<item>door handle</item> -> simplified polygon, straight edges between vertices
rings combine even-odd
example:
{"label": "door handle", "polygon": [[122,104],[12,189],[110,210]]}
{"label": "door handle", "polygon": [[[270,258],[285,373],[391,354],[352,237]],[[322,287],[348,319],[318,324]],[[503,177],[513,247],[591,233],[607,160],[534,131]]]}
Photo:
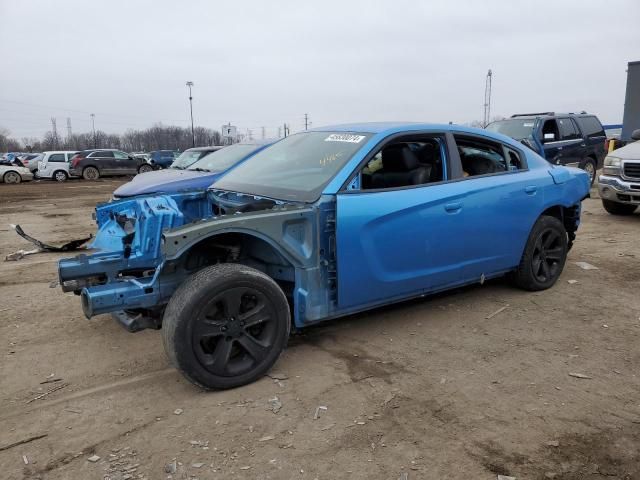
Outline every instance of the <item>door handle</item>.
{"label": "door handle", "polygon": [[536,193],[537,189],[537,187],[533,185],[531,185],[525,187],[525,192],[530,195],[534,195]]}
{"label": "door handle", "polygon": [[461,210],[462,208],[462,203],[460,202],[452,202],[454,203],[449,203],[444,206],[446,212],[451,213],[455,213]]}

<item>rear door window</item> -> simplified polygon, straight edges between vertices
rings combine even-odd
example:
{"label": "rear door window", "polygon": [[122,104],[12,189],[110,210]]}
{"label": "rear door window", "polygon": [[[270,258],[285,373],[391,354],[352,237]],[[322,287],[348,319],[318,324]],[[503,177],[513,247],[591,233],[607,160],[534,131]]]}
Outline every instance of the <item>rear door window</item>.
{"label": "rear door window", "polygon": [[557,120],[558,125],[560,133],[560,140],[564,141],[569,140],[579,139],[580,136],[573,121],[569,118],[562,118]]}
{"label": "rear door window", "polygon": [[493,174],[505,172],[509,170],[508,163],[505,152],[501,144],[495,143],[489,140],[473,137],[454,135],[461,161],[464,177],[468,177]]}
{"label": "rear door window", "polygon": [[53,154],[49,156],[48,162],[65,162],[65,155],[61,153],[59,154]]}

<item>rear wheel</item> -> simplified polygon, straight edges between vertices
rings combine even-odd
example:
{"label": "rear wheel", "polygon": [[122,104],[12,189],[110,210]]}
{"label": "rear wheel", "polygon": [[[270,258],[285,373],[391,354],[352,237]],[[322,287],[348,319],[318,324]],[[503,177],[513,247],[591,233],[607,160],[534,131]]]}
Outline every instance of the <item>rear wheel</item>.
{"label": "rear wheel", "polygon": [[271,368],[286,345],[290,330],[290,315],[288,302],[282,290],[271,278],[259,271],[239,264],[221,264],[206,268],[189,277],[172,296],[164,315],[162,329],[164,348],[171,362],[192,383],[208,389],[226,389],[248,384],[260,378]]}
{"label": "rear wheel", "polygon": [[56,181],[61,182],[63,182],[67,180],[68,178],[68,176],[66,172],[62,170],[59,170],[54,172],[53,177]]}
{"label": "rear wheel", "polygon": [[637,205],[625,204],[612,201],[604,199],[602,199],[603,206],[605,210],[609,213],[613,215],[630,215],[634,213],[637,208]]}
{"label": "rear wheel", "polygon": [[95,180],[99,179],[100,175],[100,173],[98,169],[94,167],[90,166],[83,169],[82,175],[85,180]]}
{"label": "rear wheel", "polygon": [[139,174],[152,171],[153,169],[153,167],[151,165],[147,164],[143,164],[138,168],[138,172]]}
{"label": "rear wheel", "polygon": [[548,216],[541,216],[537,221],[531,231],[519,265],[514,276],[516,285],[526,290],[535,291],[547,289],[554,285],[562,272],[568,252],[567,233],[561,221],[554,217]]}
{"label": "rear wheel", "polygon": [[584,161],[584,162],[581,168],[586,172],[589,174],[590,179],[590,183],[592,186],[594,182],[596,177],[596,163],[593,159],[589,158]]}
{"label": "rear wheel", "polygon": [[19,173],[12,171],[6,172],[3,178],[4,183],[18,184],[21,183],[22,179]]}

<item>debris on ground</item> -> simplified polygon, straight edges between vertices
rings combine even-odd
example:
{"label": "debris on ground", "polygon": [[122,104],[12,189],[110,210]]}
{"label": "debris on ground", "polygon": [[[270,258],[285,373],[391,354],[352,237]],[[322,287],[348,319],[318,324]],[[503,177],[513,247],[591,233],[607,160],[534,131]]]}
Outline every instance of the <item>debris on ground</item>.
{"label": "debris on ground", "polygon": [[31,442],[37,440],[44,438],[48,436],[48,434],[42,434],[36,436],[30,437],[26,439],[18,441],[8,445],[2,446],[0,447],[0,451],[4,451],[13,448],[17,446],[23,445]]}
{"label": "debris on ground", "polygon": [[95,463],[99,461],[101,457],[95,454],[87,458],[88,461],[92,463]]}
{"label": "debris on ground", "polygon": [[575,378],[584,379],[592,379],[593,377],[580,373],[570,372],[568,375]]}
{"label": "debris on ground", "polygon": [[263,442],[275,439],[275,436],[271,435],[267,435],[269,436],[265,436],[259,439],[258,442]]}
{"label": "debris on ground", "polygon": [[487,320],[492,318],[499,314],[505,310],[510,306],[508,304],[500,308],[494,312],[486,316],[485,319],[487,319]]}
{"label": "debris on ground", "polygon": [[408,480],[408,473],[406,472],[402,472],[400,475],[398,480]]}
{"label": "debris on ground", "polygon": [[29,461],[26,455],[24,455],[22,456],[24,464],[27,465],[29,464]]}
{"label": "debris on ground", "polygon": [[268,377],[274,380],[278,381],[282,380],[286,380],[289,378],[287,374],[276,372],[275,373],[271,373],[267,374]]}
{"label": "debris on ground", "polygon": [[204,466],[206,464],[198,462],[200,463],[193,463],[192,462],[191,467],[198,469]]}
{"label": "debris on ground", "polygon": [[581,262],[574,262],[577,266],[584,270],[598,270],[599,268],[587,262],[579,261]]}
{"label": "debris on ground", "polygon": [[68,383],[65,383],[58,385],[47,391],[41,394],[40,394],[26,402],[28,404],[45,397],[52,393],[68,386],[70,384]]}
{"label": "debris on ground", "polygon": [[566,282],[569,284],[577,284],[578,282],[578,280],[572,279],[571,279]]}
{"label": "debris on ground", "polygon": [[165,465],[165,472],[169,474],[175,474],[177,471],[177,464],[176,460],[173,461]]}
{"label": "debris on ground", "polygon": [[547,446],[554,447],[559,447],[559,441],[555,440],[554,440],[546,443]]}
{"label": "debris on ground", "polygon": [[282,408],[282,404],[278,397],[276,396],[268,401],[270,405],[270,408],[272,412],[277,414],[280,410]]}
{"label": "debris on ground", "polygon": [[176,415],[181,415],[183,413],[183,409],[179,408],[175,409],[173,413]]}
{"label": "debris on ground", "polygon": [[68,252],[86,248],[84,245],[93,238],[93,235],[79,239],[71,240],[59,246],[46,244],[26,234],[20,226],[11,224],[10,227],[14,229],[18,235],[36,246],[38,248],[31,250],[24,250],[22,249],[6,256],[4,261],[16,261],[21,259],[28,255],[44,252]]}
{"label": "debris on ground", "polygon": [[316,420],[320,418],[320,411],[327,411],[327,407],[325,406],[318,406],[316,409],[314,416],[314,420]]}
{"label": "debris on ground", "polygon": [[516,480],[516,477],[503,475],[499,474],[497,476],[497,480]]}

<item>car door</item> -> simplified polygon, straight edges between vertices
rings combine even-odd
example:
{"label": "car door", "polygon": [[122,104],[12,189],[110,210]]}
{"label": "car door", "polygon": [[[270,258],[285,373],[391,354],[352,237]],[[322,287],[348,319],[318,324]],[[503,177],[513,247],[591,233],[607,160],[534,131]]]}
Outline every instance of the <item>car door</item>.
{"label": "car door", "polygon": [[113,151],[98,151],[90,154],[91,161],[85,163],[95,165],[99,170],[101,175],[113,175],[116,171],[115,159],[114,156]]}
{"label": "car door", "polygon": [[[463,133],[453,135],[460,153],[465,176],[460,183],[465,192],[460,201],[464,206],[464,229],[462,233],[464,237],[464,278],[481,280],[504,272],[514,268],[518,265],[531,228],[542,209],[543,201],[543,194],[538,171],[529,171],[526,165],[526,157],[523,151],[482,136]],[[465,167],[475,163],[480,166],[485,165],[486,169]],[[465,158],[464,151],[468,151],[473,158]],[[489,158],[493,164],[483,161],[483,157]]]}
{"label": "car door", "polygon": [[572,118],[566,117],[557,119],[560,135],[562,155],[559,163],[563,165],[579,166],[582,160],[586,155],[586,144],[575,122]]}
{"label": "car door", "polygon": [[[465,231],[463,201],[465,189],[461,182],[449,181],[452,177],[451,169],[447,166],[444,170],[441,181],[405,187],[376,189],[344,189],[337,196],[337,220],[336,224],[338,305],[340,309],[352,309],[391,301],[416,295],[445,286],[463,282]],[[444,164],[449,166],[450,151],[446,137],[438,135]]]}
{"label": "car door", "polygon": [[131,157],[126,153],[121,151],[114,151],[113,153],[115,158],[116,168],[117,169],[116,174],[136,174],[138,162],[135,158]]}

